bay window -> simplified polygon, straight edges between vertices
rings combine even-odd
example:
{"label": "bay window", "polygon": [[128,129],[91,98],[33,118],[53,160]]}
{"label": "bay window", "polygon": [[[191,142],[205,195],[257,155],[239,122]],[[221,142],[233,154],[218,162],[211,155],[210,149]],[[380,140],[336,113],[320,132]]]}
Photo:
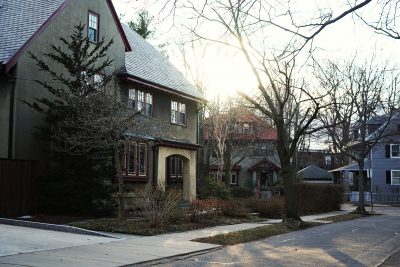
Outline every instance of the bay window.
{"label": "bay window", "polygon": [[147,176],[147,145],[144,143],[131,142],[127,144],[125,151],[125,156],[124,163],[123,174],[127,176]]}

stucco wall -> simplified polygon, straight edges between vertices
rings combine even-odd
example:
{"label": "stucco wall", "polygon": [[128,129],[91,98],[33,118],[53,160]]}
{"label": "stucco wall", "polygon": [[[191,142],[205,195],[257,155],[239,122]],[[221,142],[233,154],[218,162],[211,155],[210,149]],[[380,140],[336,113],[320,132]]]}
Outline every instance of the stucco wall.
{"label": "stucco wall", "polygon": [[[108,51],[108,55],[114,60],[113,64],[109,71],[113,71],[121,69],[124,65],[125,49],[123,43],[106,2],[102,0],[73,0],[38,37],[20,57],[17,64],[16,103],[15,126],[15,157],[22,159],[42,159],[46,153],[47,144],[37,140],[33,135],[36,131],[36,127],[43,124],[40,114],[27,106],[21,101],[33,102],[33,98],[41,98],[48,95],[47,91],[33,81],[36,80],[49,80],[47,74],[39,72],[35,62],[29,57],[28,50],[42,59],[41,53],[49,51],[50,44],[60,44],[58,37],[62,36],[68,38],[73,31],[75,26],[81,22],[86,25],[89,10],[100,14],[100,39],[104,36],[106,40],[114,39],[114,43]],[[63,68],[55,64],[51,64],[51,68],[57,72],[62,72]]]}
{"label": "stucco wall", "polygon": [[174,155],[178,155],[184,158],[183,183],[183,198],[188,201],[192,200],[196,198],[196,151],[177,148],[166,147],[160,146],[158,152],[157,180],[159,184],[166,185],[166,161],[168,157]]}
{"label": "stucco wall", "polygon": [[[153,97],[153,116],[148,120],[154,120],[159,126],[160,131],[155,133],[156,136],[168,139],[176,140],[196,144],[197,142],[197,117],[198,103],[194,101],[178,97],[172,94],[166,93],[151,87],[132,82],[125,82],[121,85],[122,89],[122,93],[124,101],[128,101],[128,91],[130,88],[152,93]],[[170,123],[171,100],[186,104],[187,125],[178,125]]]}

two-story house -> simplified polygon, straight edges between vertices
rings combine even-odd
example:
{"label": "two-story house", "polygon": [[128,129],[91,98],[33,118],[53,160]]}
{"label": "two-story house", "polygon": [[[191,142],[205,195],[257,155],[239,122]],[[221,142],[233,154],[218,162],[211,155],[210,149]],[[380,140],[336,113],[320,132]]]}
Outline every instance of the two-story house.
{"label": "two-story house", "polygon": [[[367,124],[367,135],[366,139],[372,146],[369,153],[365,158],[364,175],[365,179],[364,188],[366,192],[366,199],[370,200],[370,191],[374,201],[381,202],[400,202],[400,112],[396,111],[389,115],[388,114],[371,118]],[[331,171],[337,179],[343,181],[346,190],[349,194],[352,201],[358,201],[358,195],[359,181],[358,177],[359,171],[359,166],[355,161],[349,164],[335,169]],[[349,150],[356,149],[360,135],[359,128],[355,127],[352,131],[352,140],[348,147]]]}
{"label": "two-story house", "polygon": [[[141,112],[143,116],[163,122],[164,127],[160,130],[168,136],[166,140],[155,139],[148,135],[142,142],[133,142],[127,145],[124,167],[125,182],[144,184],[148,182],[183,185],[184,199],[189,200],[196,197],[196,167],[198,144],[198,111],[204,99],[203,95],[156,49],[127,26],[120,22],[111,0],[0,0],[0,158],[46,161],[49,148],[49,144],[33,137],[37,127],[44,124],[40,115],[22,102],[30,102],[45,95],[47,91],[33,81],[50,79],[45,73],[41,72],[30,57],[29,52],[39,56],[49,50],[51,44],[64,45],[59,42],[59,37],[68,38],[79,23],[86,25],[86,31],[90,42],[96,43],[102,38],[115,41],[106,53],[114,60],[110,71],[118,73],[118,81],[117,86],[121,96],[127,104],[128,110]],[[56,73],[62,71],[59,66],[51,66]]]}
{"label": "two-story house", "polygon": [[[253,115],[247,114],[244,112],[237,119],[231,141],[233,145],[232,154],[232,168],[230,174],[230,186],[248,187],[257,188],[262,192],[271,191],[272,187],[278,182],[278,173],[280,169],[279,159],[276,148],[277,135],[276,130],[266,125],[260,119]],[[214,151],[211,155],[209,170],[209,177],[217,179],[224,180],[223,164]],[[204,139],[206,143],[211,141],[207,134]]]}

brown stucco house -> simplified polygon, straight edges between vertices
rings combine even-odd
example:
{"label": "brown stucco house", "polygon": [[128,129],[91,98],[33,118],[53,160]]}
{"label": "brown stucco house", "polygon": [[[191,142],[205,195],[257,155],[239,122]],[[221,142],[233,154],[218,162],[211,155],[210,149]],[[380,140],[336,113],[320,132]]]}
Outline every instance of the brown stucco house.
{"label": "brown stucco house", "polygon": [[[87,33],[92,42],[96,42],[102,38],[115,40],[108,52],[109,56],[114,59],[111,71],[118,72],[118,85],[121,98],[127,102],[128,109],[135,111],[141,110],[144,117],[164,122],[162,131],[167,138],[161,140],[147,136],[144,141],[127,144],[124,174],[125,182],[145,184],[149,182],[154,182],[166,184],[182,184],[185,201],[196,197],[196,174],[198,142],[198,112],[205,98],[161,53],[127,26],[120,23],[111,0],[0,0],[0,157],[12,160],[35,160],[41,162],[45,161],[49,145],[33,137],[37,126],[43,124],[41,116],[22,102],[30,102],[35,98],[42,98],[46,92],[33,80],[46,80],[46,74],[39,72],[35,63],[29,56],[28,52],[38,55],[42,54],[61,36],[67,38],[79,22],[88,26]],[[61,71],[58,66],[54,66],[54,71]]]}

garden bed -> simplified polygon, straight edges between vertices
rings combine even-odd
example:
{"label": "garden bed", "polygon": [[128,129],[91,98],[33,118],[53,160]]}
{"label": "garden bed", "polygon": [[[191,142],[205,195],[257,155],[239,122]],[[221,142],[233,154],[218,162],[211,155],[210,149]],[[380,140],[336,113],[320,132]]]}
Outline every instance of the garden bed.
{"label": "garden bed", "polygon": [[221,225],[229,225],[243,223],[266,221],[260,217],[252,215],[247,218],[233,218],[222,216],[213,216],[209,218],[205,218],[196,222],[169,223],[157,228],[151,228],[145,219],[128,219],[122,224],[118,224],[115,218],[108,218],[88,220],[70,223],[69,225],[90,230],[99,231],[140,235],[149,236],[169,233],[189,231],[194,230]]}

